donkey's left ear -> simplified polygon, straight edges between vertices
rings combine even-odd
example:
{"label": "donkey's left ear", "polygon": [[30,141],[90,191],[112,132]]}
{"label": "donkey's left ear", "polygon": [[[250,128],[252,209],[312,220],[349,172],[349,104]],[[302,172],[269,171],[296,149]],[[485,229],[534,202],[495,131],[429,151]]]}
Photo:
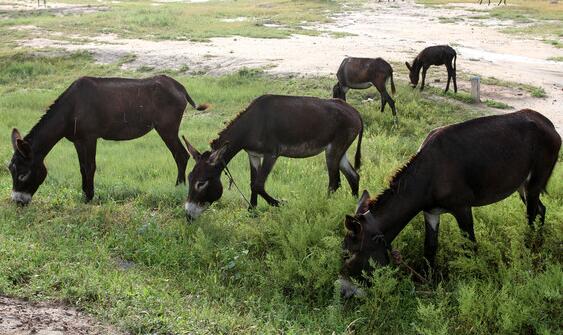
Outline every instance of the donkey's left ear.
{"label": "donkey's left ear", "polygon": [[13,147],[14,151],[18,150],[17,149],[17,140],[21,140],[22,138],[22,137],[18,129],[17,128],[13,128],[11,136],[11,140]]}
{"label": "donkey's left ear", "polygon": [[214,166],[223,161],[223,157],[228,147],[229,143],[225,142],[219,149],[213,151],[211,154],[208,159],[209,164]]}
{"label": "donkey's left ear", "polygon": [[369,206],[370,196],[368,191],[366,190],[364,190],[361,197],[360,196],[356,210],[356,215],[360,214],[364,214],[365,212],[369,210]]}
{"label": "donkey's left ear", "polygon": [[346,215],[344,224],[347,230],[355,234],[359,234],[361,230],[361,223],[355,218],[349,215]]}
{"label": "donkey's left ear", "polygon": [[406,67],[409,69],[410,72],[411,68],[411,67],[409,63],[407,62],[405,62]]}

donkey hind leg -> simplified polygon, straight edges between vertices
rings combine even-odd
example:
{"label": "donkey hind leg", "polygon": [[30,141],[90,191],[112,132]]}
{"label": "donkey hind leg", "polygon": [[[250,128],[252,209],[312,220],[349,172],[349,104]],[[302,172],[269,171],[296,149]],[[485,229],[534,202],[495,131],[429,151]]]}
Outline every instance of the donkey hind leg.
{"label": "donkey hind leg", "polygon": [[96,153],[96,148],[97,142],[95,138],[94,139],[80,140],[75,140],[74,144],[79,158],[80,170],[82,178],[82,189],[84,193],[85,199],[86,203],[87,202],[91,201],[94,195],[94,176],[96,168],[96,163],[95,159]]}
{"label": "donkey hind leg", "polygon": [[385,86],[385,82],[380,83],[379,81],[374,81],[372,84],[376,87],[379,92],[381,96],[381,112],[385,111],[384,110],[385,104],[388,103],[392,110],[393,120],[395,127],[398,123],[398,118],[395,105],[395,102],[388,93]]}
{"label": "donkey hind leg", "polygon": [[251,192],[250,207],[252,208],[257,206],[257,199],[258,193],[253,189],[252,185],[255,185],[256,179],[258,172],[261,168],[262,162],[261,164],[262,156],[256,153],[252,152],[247,152],[248,154],[250,166],[250,172],[251,182],[250,184],[251,188]]}
{"label": "donkey hind leg", "polygon": [[187,165],[189,155],[178,137],[179,122],[174,126],[164,126],[160,125],[155,128],[157,132],[171,153],[176,163],[177,167],[177,176],[176,185],[185,184],[185,172]]}
{"label": "donkey hind leg", "polygon": [[329,181],[328,192],[331,193],[336,191],[340,186],[339,162],[338,153],[333,142],[327,146],[325,153],[325,157],[327,166]]}
{"label": "donkey hind leg", "polygon": [[360,177],[356,170],[351,165],[346,153],[344,153],[341,158],[339,164],[339,168],[346,178],[350,186],[353,196],[357,198],[359,189],[359,183]]}
{"label": "donkey hind leg", "polygon": [[255,181],[251,187],[252,192],[258,194],[272,206],[279,206],[279,201],[270,196],[265,190],[265,183],[269,174],[273,168],[278,157],[270,154],[265,154],[263,160],[261,167],[258,171]]}
{"label": "donkey hind leg", "polygon": [[446,63],[447,75],[448,76],[447,80],[447,84],[444,92],[447,92],[449,89],[451,79],[452,81],[453,75],[453,68],[451,64],[452,63]]}
{"label": "donkey hind leg", "polygon": [[438,236],[440,220],[440,214],[433,214],[429,212],[424,212],[425,230],[424,255],[430,266],[430,267],[434,267],[435,263],[435,259],[436,253],[438,246]]}

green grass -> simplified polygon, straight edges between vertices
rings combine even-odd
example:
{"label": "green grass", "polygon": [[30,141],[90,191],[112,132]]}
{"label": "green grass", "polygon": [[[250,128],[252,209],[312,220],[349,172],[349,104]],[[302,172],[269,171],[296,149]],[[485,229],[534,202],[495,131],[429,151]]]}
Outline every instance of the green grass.
{"label": "green grass", "polygon": [[488,99],[484,101],[484,104],[488,106],[489,107],[499,109],[510,109],[513,107],[505,103],[491,99]]}
{"label": "green grass", "polygon": [[[12,182],[7,168],[0,171],[0,293],[35,300],[59,299],[136,334],[280,334],[348,333],[353,334],[514,334],[533,333],[554,334],[560,332],[563,275],[560,244],[563,237],[563,166],[560,159],[543,200],[548,209],[543,245],[534,252],[524,245],[530,237],[523,206],[516,194],[503,201],[474,211],[479,251],[467,258],[464,239],[451,216],[443,217],[435,280],[430,286],[414,282],[405,273],[391,267],[375,272],[365,299],[341,302],[333,284],[339,271],[344,214],[353,212],[356,204],[346,185],[327,198],[327,179],[323,155],[308,159],[280,159],[269,179],[266,189],[287,203],[274,209],[260,202],[256,214],[251,215],[236,190],[225,190],[224,197],[192,224],[187,224],[181,207],[186,195],[185,187],[174,187],[175,169],[171,156],[154,131],[140,139],[124,142],[98,141],[96,195],[92,204],[82,204],[78,163],[72,144],[65,140],[58,144],[45,160],[50,173],[29,207],[19,209],[8,200]],[[456,104],[436,103],[406,85],[399,84],[396,98],[401,124],[394,130],[390,111],[379,112],[379,101],[363,103],[363,91],[350,91],[349,102],[360,110],[365,122],[361,187],[376,194],[384,189],[392,172],[403,164],[417,149],[427,133],[435,127],[476,117],[477,113]],[[84,75],[143,76],[137,72],[124,72],[115,65],[96,65],[86,53],[46,59],[5,51],[0,54],[0,130],[7,140],[13,126],[26,133],[46,108],[75,78]],[[260,93],[302,94],[329,97],[334,80],[330,78],[272,78],[259,71],[247,70],[223,77],[177,76],[197,102],[213,104],[210,112],[187,111],[180,130],[202,151],[225,123]],[[421,268],[424,222],[419,214],[394,242],[409,265]],[[230,169],[242,190],[248,195],[248,159],[241,153],[230,163]],[[6,166],[13,152],[8,140],[0,145],[0,162]],[[126,269],[119,265],[126,260],[134,265]]]}
{"label": "green grass", "polygon": [[343,3],[329,0],[310,0],[306,1],[284,0],[259,1],[243,0],[231,0],[227,1],[212,1],[200,3],[159,3],[156,7],[153,1],[124,1],[113,3],[103,3],[108,9],[93,13],[60,16],[55,13],[46,11],[6,12],[7,18],[0,21],[0,28],[18,25],[34,25],[40,28],[42,36],[46,32],[62,32],[89,36],[106,33],[112,33],[122,37],[158,40],[183,40],[204,41],[214,37],[239,36],[262,38],[285,38],[293,34],[316,35],[323,32],[312,28],[313,24],[330,22],[329,16],[341,10]]}
{"label": "green grass", "polygon": [[550,57],[548,60],[559,62],[563,62],[563,56],[553,56],[555,57]]}
{"label": "green grass", "polygon": [[[489,85],[500,86],[515,89],[519,89],[523,90],[527,92],[532,96],[538,98],[542,98],[547,96],[545,90],[541,87],[529,84],[521,83],[499,79],[495,77],[485,77],[477,75],[478,76],[480,77],[483,84]],[[466,76],[467,80],[477,74],[469,74]]]}

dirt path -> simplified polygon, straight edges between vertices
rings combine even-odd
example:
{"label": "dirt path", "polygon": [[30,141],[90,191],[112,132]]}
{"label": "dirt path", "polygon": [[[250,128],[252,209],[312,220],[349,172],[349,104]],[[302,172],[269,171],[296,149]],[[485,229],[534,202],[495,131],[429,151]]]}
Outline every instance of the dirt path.
{"label": "dirt path", "polygon": [[[534,98],[518,90],[507,88],[497,89],[484,87],[483,95],[506,103],[516,108],[533,108],[545,114],[563,131],[563,63],[546,60],[550,57],[563,56],[563,51],[537,40],[520,38],[498,32],[498,28],[512,23],[490,19],[470,19],[478,13],[469,10],[487,10],[492,7],[467,4],[457,6],[453,9],[423,7],[408,0],[392,3],[371,1],[361,10],[338,14],[334,23],[318,26],[324,30],[355,34],[341,38],[326,36],[306,36],[298,35],[288,39],[260,39],[239,37],[213,38],[209,43],[201,43],[185,41],[149,41],[137,39],[120,39],[113,35],[91,36],[85,44],[83,36],[75,36],[77,40],[68,39],[63,41],[47,37],[21,41],[22,45],[39,48],[44,47],[59,47],[69,50],[87,50],[93,52],[100,62],[113,62],[128,54],[135,54],[136,58],[123,67],[180,68],[187,65],[191,71],[212,74],[221,74],[234,71],[244,67],[266,67],[267,71],[276,74],[333,74],[344,56],[348,55],[373,57],[380,56],[392,62],[410,61],[422,47],[435,44],[452,44],[458,52],[457,67],[460,71],[543,87],[547,94],[546,98]],[[429,74],[435,73],[443,77],[441,83],[430,85],[445,86],[445,69],[430,69]],[[453,23],[441,23],[439,17],[448,18]],[[461,83],[461,87],[467,87],[469,83]],[[405,74],[398,76],[406,81]]]}
{"label": "dirt path", "polygon": [[42,335],[116,335],[123,334],[108,326],[104,325],[90,317],[83,314],[72,308],[62,305],[46,303],[32,303],[24,301],[0,296],[0,334],[5,335],[27,335],[31,334]]}

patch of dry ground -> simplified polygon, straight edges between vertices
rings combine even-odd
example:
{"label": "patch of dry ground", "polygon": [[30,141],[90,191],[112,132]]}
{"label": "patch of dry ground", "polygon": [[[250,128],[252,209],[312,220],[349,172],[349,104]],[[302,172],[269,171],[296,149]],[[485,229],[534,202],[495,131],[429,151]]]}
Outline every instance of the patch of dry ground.
{"label": "patch of dry ground", "polygon": [[60,304],[44,303],[34,303],[0,296],[0,334],[5,335],[27,335],[31,334],[40,335],[114,335],[124,334],[109,326],[105,325],[86,315],[72,308]]}

